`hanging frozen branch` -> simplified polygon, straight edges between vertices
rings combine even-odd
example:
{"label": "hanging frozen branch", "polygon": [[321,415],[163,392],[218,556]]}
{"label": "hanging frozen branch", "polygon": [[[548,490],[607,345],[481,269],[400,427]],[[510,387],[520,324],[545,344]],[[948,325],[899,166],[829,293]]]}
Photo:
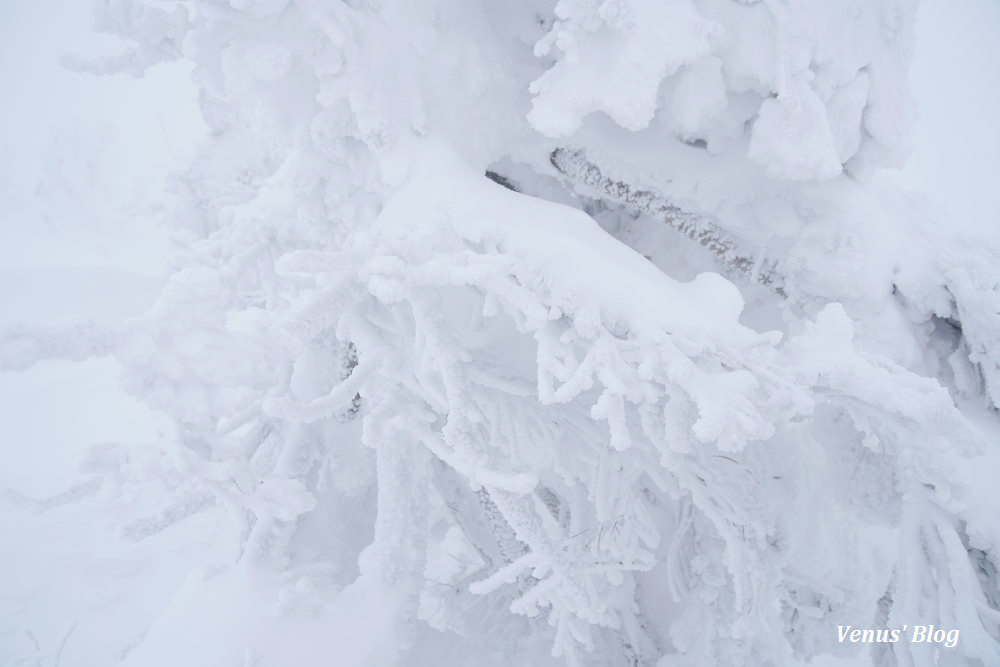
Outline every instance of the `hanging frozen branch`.
{"label": "hanging frozen branch", "polygon": [[783,277],[777,272],[775,260],[758,257],[746,250],[746,243],[726,231],[716,222],[707,217],[687,211],[652,191],[635,188],[627,183],[615,180],[605,175],[598,166],[589,161],[584,151],[558,148],[551,153],[550,160],[553,166],[577,186],[603,199],[608,198],[634,211],[666,222],[669,226],[690,239],[697,242],[715,254],[725,265],[784,296]]}

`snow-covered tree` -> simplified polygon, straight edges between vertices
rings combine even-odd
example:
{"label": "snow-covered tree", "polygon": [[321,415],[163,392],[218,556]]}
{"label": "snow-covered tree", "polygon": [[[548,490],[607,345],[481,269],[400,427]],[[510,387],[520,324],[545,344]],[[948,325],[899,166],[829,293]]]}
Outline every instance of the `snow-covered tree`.
{"label": "snow-covered tree", "polygon": [[[169,502],[126,509],[123,536],[142,540],[202,511],[228,513],[227,553],[213,556],[124,664],[368,664],[793,665],[824,653],[897,665],[996,664],[1000,659],[1000,530],[982,470],[995,469],[1000,376],[1000,254],[990,238],[963,239],[875,178],[905,157],[911,111],[905,86],[916,3],[906,0],[818,3],[793,0],[411,0],[196,0],[164,9],[163,3],[105,0],[97,26],[134,42],[119,58],[70,63],[83,71],[139,73],[164,60],[190,60],[210,138],[176,183],[172,219],[185,250],[155,307],[135,320],[6,331],[0,344],[0,364],[19,369],[43,359],[111,355],[123,362],[130,391],[175,420],[175,446],[165,452],[96,447],[82,472],[111,503],[139,492]],[[837,626],[897,628],[917,623],[962,630],[957,647],[915,643],[855,644],[838,641]]]}

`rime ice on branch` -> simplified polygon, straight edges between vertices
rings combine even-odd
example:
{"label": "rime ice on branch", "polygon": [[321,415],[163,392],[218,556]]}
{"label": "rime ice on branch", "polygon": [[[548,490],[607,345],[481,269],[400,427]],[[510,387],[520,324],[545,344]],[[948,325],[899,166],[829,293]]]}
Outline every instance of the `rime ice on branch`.
{"label": "rime ice on branch", "polygon": [[[159,513],[131,518],[123,533],[136,540],[200,511],[229,512],[234,564],[279,581],[282,601],[309,597],[324,610],[379,599],[387,662],[414,664],[446,643],[456,665],[476,657],[502,664],[543,664],[539,647],[568,664],[619,665],[786,664],[861,649],[836,643],[837,625],[925,623],[962,629],[956,655],[990,664],[1000,658],[996,579],[1000,533],[976,504],[965,477],[982,450],[973,401],[996,400],[998,332],[989,248],[965,264],[960,242],[914,227],[898,256],[881,253],[876,232],[897,233],[908,208],[880,200],[864,174],[899,157],[908,111],[902,92],[913,8],[907,2],[807,3],[633,0],[543,3],[202,0],[168,14],[144,3],[104,3],[102,23],[139,44],[117,63],[128,69],[175,57],[190,60],[212,136],[181,179],[174,219],[187,250],[154,309],[131,322],[8,331],[0,341],[0,359],[8,369],[55,357],[116,356],[134,394],[176,420],[174,450],[149,460],[175,496]],[[87,469],[96,478],[118,479],[121,457],[107,455]],[[898,643],[890,648],[899,664],[922,664],[924,648]],[[497,185],[499,163],[516,172],[523,194]],[[578,189],[597,204],[599,225],[581,210]],[[684,236],[708,252],[675,252],[673,241]],[[934,318],[961,326],[951,339],[934,330]],[[359,623],[349,607],[336,623]],[[650,219],[673,236],[648,233]]]}

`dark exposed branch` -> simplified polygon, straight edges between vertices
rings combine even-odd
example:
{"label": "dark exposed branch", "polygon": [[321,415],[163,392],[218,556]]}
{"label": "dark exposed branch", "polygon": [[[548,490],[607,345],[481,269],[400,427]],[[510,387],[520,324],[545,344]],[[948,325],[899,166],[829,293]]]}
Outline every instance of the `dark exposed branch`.
{"label": "dark exposed branch", "polygon": [[589,162],[584,152],[558,148],[550,155],[550,161],[557,170],[582,189],[592,191],[596,196],[616,202],[636,212],[664,221],[672,228],[711,251],[727,266],[784,296],[783,278],[776,270],[776,261],[758,257],[745,249],[747,244],[723,229],[720,224],[706,216],[697,215],[681,208],[662,196],[648,190],[637,189],[628,184],[605,176],[597,166]]}
{"label": "dark exposed branch", "polygon": [[515,192],[520,192],[520,190],[510,179],[503,175],[491,170],[486,170],[485,176],[496,183],[506,188]]}

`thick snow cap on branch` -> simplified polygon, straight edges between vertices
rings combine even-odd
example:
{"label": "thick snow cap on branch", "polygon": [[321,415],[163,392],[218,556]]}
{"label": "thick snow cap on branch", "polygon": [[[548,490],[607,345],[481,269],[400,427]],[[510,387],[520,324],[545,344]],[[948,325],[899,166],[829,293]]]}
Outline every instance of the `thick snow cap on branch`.
{"label": "thick snow cap on branch", "polygon": [[653,125],[688,142],[704,142],[712,152],[742,151],[777,179],[816,181],[836,177],[844,165],[851,169],[898,164],[905,155],[911,110],[903,81],[908,64],[916,2],[887,0],[826,4],[769,0],[747,3],[712,0],[667,0],[659,3],[640,0],[558,0],[555,23],[535,48],[537,55],[555,55],[555,64],[532,84],[533,106],[528,118],[535,128],[551,137],[567,137],[577,131],[591,112],[603,112],[628,131],[642,130]]}
{"label": "thick snow cap on branch", "polygon": [[514,193],[478,176],[476,171],[445,144],[426,140],[415,146],[414,170],[405,188],[394,195],[373,226],[374,233],[398,243],[410,258],[433,257],[435,246],[420,241],[438,238],[434,228],[445,226],[470,241],[517,258],[520,270],[530,272],[518,277],[525,286],[544,289],[550,302],[545,305],[565,313],[592,313],[593,322],[578,321],[577,327],[597,327],[602,321],[628,323],[628,336],[651,341],[676,332],[693,340],[713,341],[723,336],[726,344],[744,344],[759,335],[735,324],[744,306],[738,288],[717,274],[705,273],[686,285],[669,277],[632,249],[607,235],[589,215],[568,206]]}

